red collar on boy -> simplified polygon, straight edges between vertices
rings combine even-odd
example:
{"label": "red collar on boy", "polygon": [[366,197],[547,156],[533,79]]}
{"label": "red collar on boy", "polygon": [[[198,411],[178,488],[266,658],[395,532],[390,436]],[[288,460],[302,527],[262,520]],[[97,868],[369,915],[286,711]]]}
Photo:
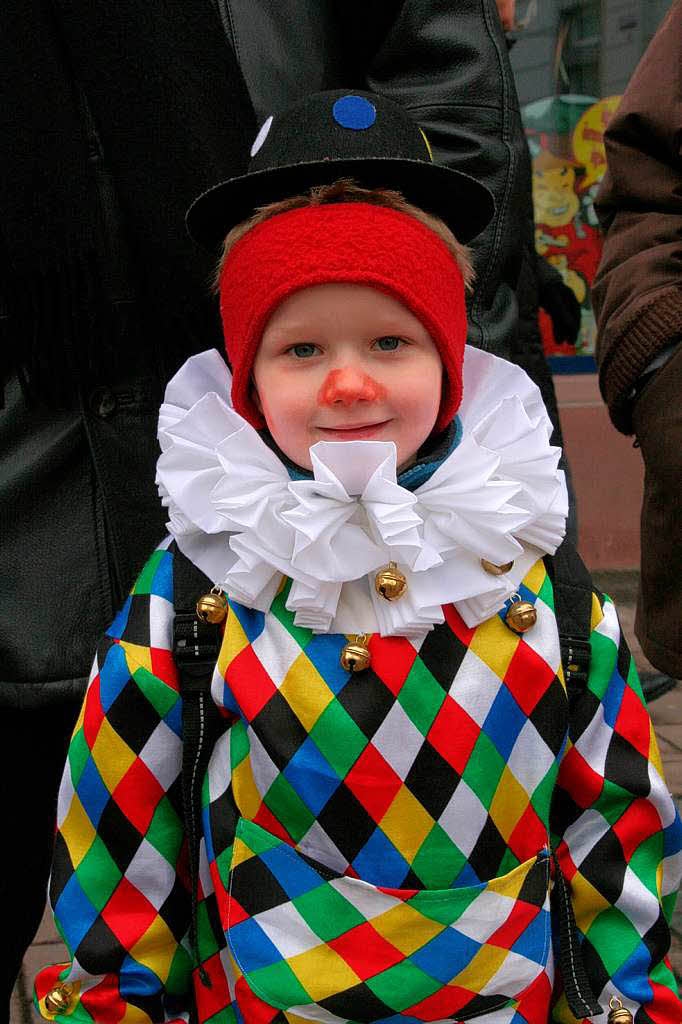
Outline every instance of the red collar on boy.
{"label": "red collar on boy", "polygon": [[333,282],[365,284],[393,296],[421,320],[441,354],[444,370],[443,392],[435,432],[443,430],[453,419],[461,402],[463,357],[466,333],[465,287],[454,257],[442,240],[428,227],[405,212],[360,202],[311,206],[280,213],[255,226],[235,244],[225,260],[220,279],[220,304],[227,354],[233,371],[232,398],[235,409],[257,429],[265,424],[252,399],[250,381],[254,359],[267,321],[280,303],[297,290],[314,285]]}

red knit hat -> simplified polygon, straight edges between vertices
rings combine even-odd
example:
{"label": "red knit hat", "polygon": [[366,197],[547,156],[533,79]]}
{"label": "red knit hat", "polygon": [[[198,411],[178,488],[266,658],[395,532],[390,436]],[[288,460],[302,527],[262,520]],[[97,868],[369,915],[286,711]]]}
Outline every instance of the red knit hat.
{"label": "red knit hat", "polygon": [[220,305],[227,353],[233,372],[232,397],[234,408],[256,428],[265,423],[252,398],[251,374],[255,356],[269,318],[284,299],[302,288],[325,283],[353,283],[369,286],[396,298],[422,322],[438,349],[445,369],[440,411],[434,429],[439,432],[452,421],[461,401],[462,368],[466,331],[466,315],[463,279],[453,255],[437,234],[408,213],[361,202],[345,202],[305,207],[278,214],[254,226],[236,243],[227,256],[220,276]]}

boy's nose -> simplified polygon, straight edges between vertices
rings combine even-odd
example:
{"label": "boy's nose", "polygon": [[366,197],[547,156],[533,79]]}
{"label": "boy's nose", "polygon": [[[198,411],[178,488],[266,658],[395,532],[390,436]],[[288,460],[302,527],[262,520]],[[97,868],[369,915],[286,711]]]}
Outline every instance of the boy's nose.
{"label": "boy's nose", "polygon": [[367,374],[351,366],[332,370],[327,376],[318,394],[318,405],[324,405],[341,404],[348,405],[358,401],[375,402],[384,399],[387,393],[384,387]]}

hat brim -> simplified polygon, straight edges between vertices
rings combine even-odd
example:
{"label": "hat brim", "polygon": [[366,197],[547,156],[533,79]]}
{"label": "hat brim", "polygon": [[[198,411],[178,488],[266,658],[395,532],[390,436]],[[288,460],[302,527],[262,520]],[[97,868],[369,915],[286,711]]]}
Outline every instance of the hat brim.
{"label": "hat brim", "polygon": [[260,170],[230,179],[216,185],[199,196],[190,207],[186,216],[187,231],[195,241],[206,248],[215,248],[221,244],[230,229],[253,214],[256,208],[308,190],[317,185],[328,184],[343,177],[353,178],[359,185],[372,188],[386,187],[398,190],[409,201],[446,222],[460,242],[466,243],[475,238],[486,226],[494,214],[494,200],[488,188],[470,176],[441,165],[403,158],[372,158],[362,157],[299,163]]}

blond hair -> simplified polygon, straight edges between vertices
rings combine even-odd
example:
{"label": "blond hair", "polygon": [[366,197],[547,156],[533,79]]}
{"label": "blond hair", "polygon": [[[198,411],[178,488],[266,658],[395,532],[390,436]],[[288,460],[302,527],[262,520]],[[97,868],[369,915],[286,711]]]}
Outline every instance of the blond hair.
{"label": "blond hair", "polygon": [[361,186],[351,179],[343,178],[330,184],[313,187],[309,192],[267,204],[256,209],[253,215],[230,230],[223,243],[223,250],[214,280],[214,290],[218,290],[224,262],[232,248],[249,230],[266,220],[279,214],[300,208],[335,203],[362,202],[392,209],[410,215],[430,229],[442,240],[452,255],[461,273],[465,289],[471,291],[475,275],[472,264],[470,250],[456,239],[453,233],[441,219],[408,202],[397,190],[381,188],[369,189]]}

